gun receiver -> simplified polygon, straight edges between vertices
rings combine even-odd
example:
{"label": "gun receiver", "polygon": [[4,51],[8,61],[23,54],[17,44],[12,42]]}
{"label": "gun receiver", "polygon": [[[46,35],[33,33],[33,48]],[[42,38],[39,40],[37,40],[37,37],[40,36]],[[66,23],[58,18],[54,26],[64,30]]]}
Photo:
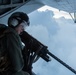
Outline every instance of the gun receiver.
{"label": "gun receiver", "polygon": [[75,70],[64,62],[58,58],[50,52],[49,51],[48,49],[47,51],[47,46],[44,45],[30,35],[26,32],[25,31],[21,34],[23,35],[20,35],[22,42],[26,45],[27,49],[30,49],[32,53],[33,51],[35,54],[36,55],[37,55],[42,58],[46,61],[48,61],[46,62],[50,61],[50,55],[52,57],[63,65],[71,71],[76,74],[76,70]]}
{"label": "gun receiver", "polygon": [[50,61],[50,56],[49,58],[48,53],[47,46],[45,46],[34,38],[26,32],[25,31],[21,34],[23,35],[20,35],[22,42],[26,45],[27,49],[28,49],[32,50],[30,51],[33,52],[38,55],[38,56],[42,58],[46,61],[48,61],[46,62]]}

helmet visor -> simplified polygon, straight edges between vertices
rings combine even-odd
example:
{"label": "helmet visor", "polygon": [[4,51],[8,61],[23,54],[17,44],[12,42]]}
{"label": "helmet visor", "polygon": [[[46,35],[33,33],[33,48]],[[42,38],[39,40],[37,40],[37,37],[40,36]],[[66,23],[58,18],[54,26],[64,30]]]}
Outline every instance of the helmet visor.
{"label": "helmet visor", "polygon": [[23,26],[24,30],[27,26],[28,28],[28,23],[25,21],[23,21],[19,24],[22,26]]}

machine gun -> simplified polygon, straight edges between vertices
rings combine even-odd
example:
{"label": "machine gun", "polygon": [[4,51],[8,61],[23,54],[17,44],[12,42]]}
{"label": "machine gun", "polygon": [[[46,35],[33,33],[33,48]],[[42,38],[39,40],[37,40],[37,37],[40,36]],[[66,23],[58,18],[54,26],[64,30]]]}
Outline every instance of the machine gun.
{"label": "machine gun", "polygon": [[76,74],[76,70],[75,70],[64,62],[57,57],[53,54],[50,52],[49,51],[47,48],[48,48],[48,47],[44,45],[40,42],[30,35],[25,31],[21,34],[23,35],[20,35],[21,39],[26,46],[26,48],[30,50],[30,51],[33,55],[32,63],[33,61],[34,60],[36,56],[40,57],[46,61],[47,62],[51,61],[50,60],[50,56],[56,60],[60,63],[71,71]]}

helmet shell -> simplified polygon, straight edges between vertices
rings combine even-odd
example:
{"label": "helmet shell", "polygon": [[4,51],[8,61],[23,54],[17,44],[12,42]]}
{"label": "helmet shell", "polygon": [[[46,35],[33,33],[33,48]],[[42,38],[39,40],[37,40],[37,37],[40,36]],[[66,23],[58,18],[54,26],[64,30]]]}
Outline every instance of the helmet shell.
{"label": "helmet shell", "polygon": [[27,14],[22,12],[16,12],[12,14],[8,19],[8,26],[11,27],[17,27],[21,22],[26,21],[28,26],[29,26],[29,18]]}

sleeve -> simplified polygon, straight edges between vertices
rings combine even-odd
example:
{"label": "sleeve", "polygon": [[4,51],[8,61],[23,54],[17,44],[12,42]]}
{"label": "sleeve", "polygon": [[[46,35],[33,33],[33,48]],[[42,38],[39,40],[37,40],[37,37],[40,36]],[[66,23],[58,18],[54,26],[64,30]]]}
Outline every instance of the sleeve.
{"label": "sleeve", "polygon": [[21,71],[24,65],[24,63],[21,49],[21,42],[17,36],[13,34],[9,34],[8,36],[7,43],[7,47],[9,54],[10,59],[13,67],[13,71]]}

